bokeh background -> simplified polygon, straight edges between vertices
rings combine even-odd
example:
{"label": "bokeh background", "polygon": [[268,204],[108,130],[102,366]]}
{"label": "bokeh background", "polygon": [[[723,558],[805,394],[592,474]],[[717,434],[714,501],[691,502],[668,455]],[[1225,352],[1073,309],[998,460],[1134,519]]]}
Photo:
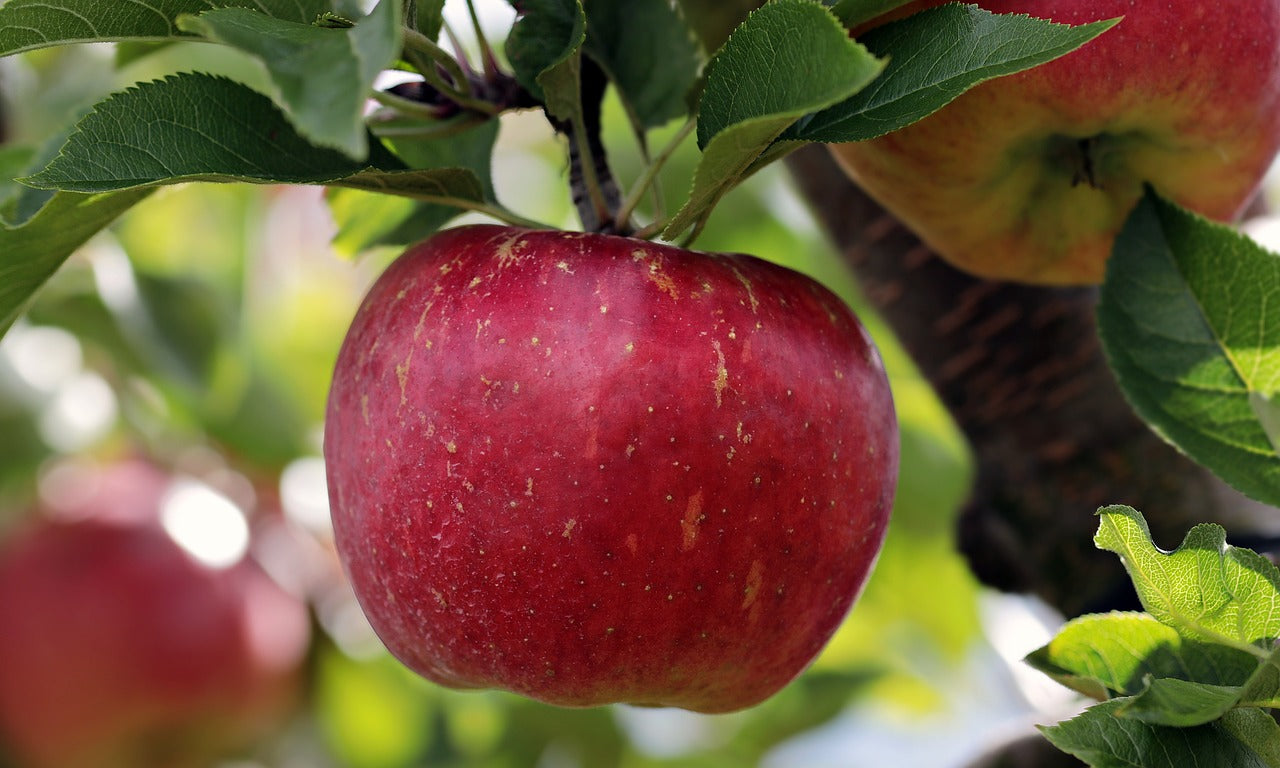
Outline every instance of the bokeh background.
{"label": "bokeh background", "polygon": [[[1036,603],[980,590],[953,549],[953,522],[966,493],[971,464],[955,428],[882,324],[863,306],[855,283],[792,189],[784,169],[771,167],[726,198],[696,245],[705,250],[746,251],[809,273],[843,296],[868,323],[888,363],[902,426],[902,475],[888,541],[868,587],[838,635],[810,670],[772,700],[745,712],[720,716],[624,707],[561,711],[497,692],[450,692],[417,679],[389,658],[362,618],[333,555],[319,438],[330,371],[347,324],[364,290],[399,249],[366,247],[384,201],[348,196],[331,208],[321,188],[188,185],[161,189],[75,255],[39,295],[24,318],[0,342],[0,534],[14,530],[65,489],[78,468],[142,457],[204,489],[186,497],[194,527],[185,545],[251,550],[281,585],[307,601],[314,625],[302,696],[292,717],[264,744],[225,763],[236,768],[319,768],[715,766],[960,768],[993,746],[1073,713],[1079,702],[1019,664],[1021,656],[1049,639],[1059,620]],[[98,97],[131,83],[190,69],[225,73],[251,84],[263,82],[254,64],[216,47],[191,42],[148,52],[96,45],[47,50],[0,61],[0,82],[13,146],[46,142]],[[521,214],[564,227],[576,226],[567,192],[565,153],[539,114],[504,117],[493,176],[500,200]],[[637,178],[640,159],[615,102],[605,116],[616,172],[624,181]],[[663,177],[668,206],[682,201],[698,155],[688,141]],[[507,2],[479,3],[492,37],[500,38],[511,19]],[[450,2],[451,23],[463,34],[470,28],[463,7]]]}

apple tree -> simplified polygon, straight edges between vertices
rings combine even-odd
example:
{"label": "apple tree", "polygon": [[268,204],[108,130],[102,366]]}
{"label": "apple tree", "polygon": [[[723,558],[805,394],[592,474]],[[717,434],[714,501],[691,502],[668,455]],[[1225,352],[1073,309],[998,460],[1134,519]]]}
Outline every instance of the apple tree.
{"label": "apple tree", "polygon": [[[16,532],[50,515],[76,463],[137,460],[199,482],[248,511],[255,564],[309,602],[318,626],[297,726],[236,749],[268,765],[315,761],[351,766],[806,764],[805,739],[875,721],[875,712],[945,690],[913,649],[954,670],[978,634],[981,595],[1024,594],[1071,620],[1018,661],[1018,671],[1061,683],[1061,707],[1014,743],[984,750],[945,731],[928,743],[953,765],[1280,765],[1275,604],[1280,574],[1267,558],[1280,491],[1280,420],[1274,400],[1276,256],[1231,227],[1250,212],[1280,144],[1280,2],[1160,3],[1079,0],[1051,10],[1016,0],[967,4],[892,0],[511,0],[489,24],[485,4],[434,0],[104,3],[93,0],[3,0],[0,4],[0,131],[0,382],[2,526]],[[130,760],[172,765],[188,733],[140,709]],[[0,721],[0,762],[56,766],[13,723]],[[86,432],[75,404],[95,396],[113,409]],[[0,587],[0,611],[39,616],[32,602]],[[610,702],[732,713],[698,718]],[[40,383],[56,368],[80,384]]]}

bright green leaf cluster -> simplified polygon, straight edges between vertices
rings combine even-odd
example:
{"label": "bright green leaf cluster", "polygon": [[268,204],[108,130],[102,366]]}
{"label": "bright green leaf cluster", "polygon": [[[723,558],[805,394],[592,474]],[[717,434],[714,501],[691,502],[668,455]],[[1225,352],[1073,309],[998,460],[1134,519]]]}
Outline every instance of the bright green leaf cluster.
{"label": "bright green leaf cluster", "polygon": [[1280,705],[1280,569],[1253,551],[1228,545],[1220,525],[1196,525],[1172,553],[1156,549],[1143,516],[1128,506],[1102,508],[1096,546],[1120,555],[1147,613],[1116,613],[1081,617],[1069,623],[1054,640],[1028,657],[1028,663],[1079,693],[1102,701],[1074,719],[1041,730],[1055,745],[1096,767],[1139,766],[1145,768],[1275,766],[1280,728],[1265,710]]}

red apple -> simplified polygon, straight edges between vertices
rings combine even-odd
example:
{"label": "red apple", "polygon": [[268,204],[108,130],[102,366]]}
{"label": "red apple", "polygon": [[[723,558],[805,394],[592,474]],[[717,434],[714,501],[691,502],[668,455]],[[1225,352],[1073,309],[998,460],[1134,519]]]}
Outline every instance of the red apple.
{"label": "red apple", "polygon": [[898,443],[891,395],[877,351],[854,316],[835,296],[805,276],[748,256],[697,253],[622,237],[474,225],[449,231],[409,250],[381,276],[361,307],[339,355],[328,407],[325,446],[335,539],[359,600],[373,627],[394,655],[423,676],[452,688],[501,688],[565,707],[624,702],[722,712],[754,705],[780,689],[812,660],[844,618],[881,549],[896,479]]}
{"label": "red apple", "polygon": [[[1219,220],[1237,218],[1255,193],[1280,144],[1280,0],[1245,0],[1141,2],[1130,0],[977,0],[977,5],[992,12],[1026,14],[1072,25],[1123,16],[1121,23],[1077,50],[1047,64],[981,84],[932,115],[904,129],[873,140],[834,146],[833,152],[853,179],[955,266],[981,276],[1037,283],[1087,284],[1100,282],[1116,233],[1141,194],[1144,181],[1178,204]],[[898,15],[941,4],[942,0],[909,3]]]}
{"label": "red apple", "polygon": [[25,768],[167,768],[209,765],[214,756],[245,747],[281,721],[293,704],[309,632],[306,608],[248,559],[220,569],[196,560],[173,539],[159,521],[159,509],[171,480],[148,465],[132,463],[111,467],[89,478],[86,496],[52,517],[37,518],[0,544],[0,751],[10,750]]}

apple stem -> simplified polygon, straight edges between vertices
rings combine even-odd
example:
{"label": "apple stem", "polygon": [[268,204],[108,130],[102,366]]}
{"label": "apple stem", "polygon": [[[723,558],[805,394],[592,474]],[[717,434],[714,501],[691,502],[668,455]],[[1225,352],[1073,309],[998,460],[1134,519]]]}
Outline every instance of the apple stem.
{"label": "apple stem", "polygon": [[630,223],[625,218],[620,221],[614,212],[622,208],[622,195],[608,163],[607,154],[600,136],[601,128],[601,104],[608,81],[602,69],[588,58],[583,57],[581,73],[582,103],[581,114],[568,121],[551,118],[552,125],[568,139],[570,166],[570,182],[572,199],[585,231],[628,235],[632,230]]}

